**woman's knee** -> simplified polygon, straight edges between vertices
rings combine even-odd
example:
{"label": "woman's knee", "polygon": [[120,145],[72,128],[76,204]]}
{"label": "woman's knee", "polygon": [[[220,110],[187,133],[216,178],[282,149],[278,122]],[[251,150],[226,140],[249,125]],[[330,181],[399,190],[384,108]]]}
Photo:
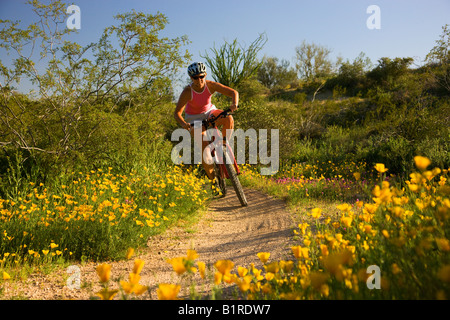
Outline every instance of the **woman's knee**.
{"label": "woman's knee", "polygon": [[229,115],[225,118],[223,118],[218,121],[218,125],[221,125],[225,127],[226,128],[234,128],[234,120],[232,116],[230,115]]}
{"label": "woman's knee", "polygon": [[234,127],[234,119],[232,115],[229,115],[227,118],[229,119],[231,127]]}

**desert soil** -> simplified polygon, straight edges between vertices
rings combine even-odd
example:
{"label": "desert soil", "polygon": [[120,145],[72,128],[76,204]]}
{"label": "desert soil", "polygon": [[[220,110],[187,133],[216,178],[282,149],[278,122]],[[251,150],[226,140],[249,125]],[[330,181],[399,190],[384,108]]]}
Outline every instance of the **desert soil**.
{"label": "desert soil", "polygon": [[[157,299],[156,290],[158,283],[182,283],[182,289],[178,297],[188,297],[187,280],[180,280],[166,259],[186,255],[187,249],[195,249],[199,256],[197,260],[206,262],[210,277],[202,281],[197,272],[194,278],[197,293],[205,297],[209,296],[212,282],[211,275],[215,271],[213,265],[217,260],[230,259],[237,266],[248,266],[253,262],[256,267],[263,268],[257,256],[257,252],[271,252],[270,260],[293,259],[291,253],[293,218],[284,201],[252,189],[244,189],[249,203],[247,207],[241,207],[235,193],[230,188],[226,197],[213,200],[206,211],[202,213],[198,221],[188,226],[177,226],[168,230],[163,234],[150,239],[146,248],[142,249],[131,260],[107,262],[112,265],[111,279],[116,280],[120,277],[126,281],[133,267],[134,259],[138,258],[145,261],[144,267],[141,273],[141,284],[149,286],[151,299]],[[79,289],[70,289],[67,285],[68,274],[66,269],[54,271],[49,274],[32,274],[20,281],[4,281],[0,299],[20,298],[38,300],[81,299],[91,299],[100,288],[95,268],[98,264],[91,262],[77,265],[81,271],[81,285]],[[111,281],[110,288],[118,288],[117,281]],[[149,295],[145,294],[142,298],[149,299]]]}

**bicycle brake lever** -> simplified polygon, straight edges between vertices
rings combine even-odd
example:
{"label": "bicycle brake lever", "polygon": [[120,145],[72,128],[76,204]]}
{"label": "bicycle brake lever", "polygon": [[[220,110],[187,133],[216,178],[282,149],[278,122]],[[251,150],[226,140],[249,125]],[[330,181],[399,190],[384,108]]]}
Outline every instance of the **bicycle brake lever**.
{"label": "bicycle brake lever", "polygon": [[229,108],[225,110],[227,113],[234,114],[234,112],[238,110],[239,106],[240,105],[236,105],[236,110],[232,111],[231,112],[231,108]]}

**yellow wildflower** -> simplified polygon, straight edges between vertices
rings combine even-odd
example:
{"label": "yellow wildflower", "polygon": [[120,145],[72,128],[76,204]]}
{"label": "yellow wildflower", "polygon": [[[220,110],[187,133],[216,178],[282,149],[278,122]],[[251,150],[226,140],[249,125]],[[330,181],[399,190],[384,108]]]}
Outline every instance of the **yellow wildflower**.
{"label": "yellow wildflower", "polygon": [[198,267],[201,278],[204,279],[205,277],[205,268],[206,266],[204,262],[199,262],[201,261],[197,262]]}
{"label": "yellow wildflower", "polygon": [[352,208],[353,207],[349,204],[345,203],[344,204],[338,205],[337,208],[341,211],[345,212],[349,212]]}
{"label": "yellow wildflower", "polygon": [[223,277],[222,273],[221,273],[217,271],[216,273],[215,271],[214,278],[214,283],[215,285],[219,285],[222,281],[222,277]]}
{"label": "yellow wildflower", "polygon": [[329,253],[328,246],[324,244],[321,244],[320,247],[320,251],[321,249],[322,256],[327,256]]}
{"label": "yellow wildflower", "polygon": [[300,229],[302,234],[304,235],[306,234],[306,230],[309,225],[308,223],[302,223],[298,225],[299,229]]}
{"label": "yellow wildflower", "polygon": [[175,272],[179,275],[180,275],[187,271],[187,270],[184,263],[184,258],[182,257],[176,257],[178,258],[174,258],[166,260],[167,262],[171,264]]}
{"label": "yellow wildflower", "polygon": [[383,173],[389,170],[387,169],[389,168],[385,168],[385,165],[382,163],[377,163],[374,167],[378,172]]}
{"label": "yellow wildflower", "polygon": [[350,227],[353,220],[352,217],[343,217],[342,216],[341,221],[346,227]]}
{"label": "yellow wildflower", "polygon": [[105,288],[95,294],[101,298],[101,300],[112,300],[114,296],[118,293],[118,290],[109,290],[106,288]]}
{"label": "yellow wildflower", "polygon": [[134,262],[134,264],[133,273],[138,274],[142,271],[144,263],[144,261],[140,259],[136,259]]}
{"label": "yellow wildflower", "polygon": [[96,271],[100,279],[100,281],[104,283],[109,281],[111,273],[111,265],[104,263],[97,266]]}
{"label": "yellow wildflower", "polygon": [[415,184],[408,184],[409,189],[413,192],[417,192],[419,189],[420,188],[419,185]]}
{"label": "yellow wildflower", "polygon": [[244,279],[236,279],[236,283],[241,291],[241,292],[245,292],[249,290],[250,289],[250,285],[252,278],[252,276],[248,275],[244,277],[242,278]]}
{"label": "yellow wildflower", "polygon": [[302,246],[292,246],[291,249],[294,255],[297,259],[303,258],[308,259],[309,257],[309,249],[305,247],[305,248],[300,247]]}
{"label": "yellow wildflower", "polygon": [[322,287],[329,278],[329,275],[325,273],[321,272],[312,272],[309,276],[311,283],[311,285],[315,290],[320,291]]}
{"label": "yellow wildflower", "polygon": [[332,274],[335,275],[341,270],[341,266],[347,264],[351,264],[352,260],[352,253],[348,250],[345,250],[331,254],[324,258],[324,268]]}
{"label": "yellow wildflower", "polygon": [[260,260],[263,264],[267,262],[270,256],[270,253],[268,252],[260,252],[258,253],[257,254],[257,255]]}
{"label": "yellow wildflower", "polygon": [[318,219],[321,215],[322,210],[319,208],[314,208],[313,210],[312,208],[311,215],[312,217]]}
{"label": "yellow wildflower", "polygon": [[230,273],[230,271],[234,268],[234,264],[232,261],[228,260],[218,260],[214,265],[214,266],[222,275],[226,275]]}
{"label": "yellow wildflower", "polygon": [[148,287],[139,284],[140,279],[140,275],[133,272],[129,274],[129,281],[120,281],[120,284],[123,290],[128,294],[135,293],[136,295],[140,295],[144,293],[148,290]]}
{"label": "yellow wildflower", "polygon": [[267,272],[265,278],[267,281],[270,281],[274,278],[275,274],[270,272]]}
{"label": "yellow wildflower", "polygon": [[159,284],[157,291],[157,295],[159,300],[176,300],[181,287],[182,286],[178,285],[162,283],[163,284]]}
{"label": "yellow wildflower", "polygon": [[266,270],[266,272],[275,274],[279,272],[280,266],[278,261],[275,261],[269,264],[264,266],[264,267]]}
{"label": "yellow wildflower", "polygon": [[364,225],[364,232],[367,233],[371,233],[372,231],[372,226],[370,225]]}
{"label": "yellow wildflower", "polygon": [[248,271],[248,269],[244,267],[240,266],[239,266],[237,270],[238,270],[238,273],[240,277],[245,277],[247,275]]}
{"label": "yellow wildflower", "polygon": [[133,256],[134,252],[134,249],[133,248],[129,248],[127,251],[126,256],[127,261],[129,259]]}
{"label": "yellow wildflower", "polygon": [[431,162],[428,158],[421,156],[415,156],[414,159],[416,167],[420,170],[426,170],[426,169],[431,163]]}
{"label": "yellow wildflower", "polygon": [[194,260],[198,258],[198,255],[196,251],[194,250],[188,249],[187,252],[187,260]]}
{"label": "yellow wildflower", "polygon": [[291,272],[294,266],[294,262],[292,261],[287,261],[281,260],[279,263],[280,267],[283,271],[283,272],[287,273]]}

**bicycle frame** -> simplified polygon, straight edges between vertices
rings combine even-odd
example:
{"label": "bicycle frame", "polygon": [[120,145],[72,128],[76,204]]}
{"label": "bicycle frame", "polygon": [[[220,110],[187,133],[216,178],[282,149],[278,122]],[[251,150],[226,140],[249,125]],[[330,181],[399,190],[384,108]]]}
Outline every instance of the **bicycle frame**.
{"label": "bicycle frame", "polygon": [[[208,119],[202,121],[202,127],[204,127],[209,141],[213,141],[214,147],[211,151],[211,155],[215,164],[215,169],[217,169],[216,178],[218,178],[219,187],[224,191],[223,195],[225,195],[226,191],[225,179],[230,179],[233,186],[236,192],[236,194],[242,206],[247,206],[248,203],[241,184],[238,178],[240,172],[232,150],[227,141],[227,137],[222,137],[221,133],[216,126],[216,122],[219,118],[228,116],[231,109],[226,109],[216,116],[213,116]],[[208,128],[215,129],[213,136]],[[222,142],[216,141],[217,138],[223,141]],[[220,150],[222,152],[216,152],[216,150]]]}
{"label": "bicycle frame", "polygon": [[[240,174],[239,168],[231,148],[228,143],[226,137],[222,137],[221,133],[215,124],[217,120],[223,117],[227,117],[231,110],[227,108],[218,115],[202,121],[202,126],[205,127],[207,135],[209,141],[214,142],[216,137],[221,137],[226,144],[222,144],[224,148],[223,148],[221,153],[215,152],[219,144],[215,144],[217,145],[211,151],[211,155],[216,163],[220,168],[220,172],[223,178],[230,178],[226,169],[225,168],[225,162],[226,160],[225,153],[229,155],[230,159],[233,163],[237,174]],[[211,135],[210,131],[206,129],[209,127],[215,130],[215,135]]]}

